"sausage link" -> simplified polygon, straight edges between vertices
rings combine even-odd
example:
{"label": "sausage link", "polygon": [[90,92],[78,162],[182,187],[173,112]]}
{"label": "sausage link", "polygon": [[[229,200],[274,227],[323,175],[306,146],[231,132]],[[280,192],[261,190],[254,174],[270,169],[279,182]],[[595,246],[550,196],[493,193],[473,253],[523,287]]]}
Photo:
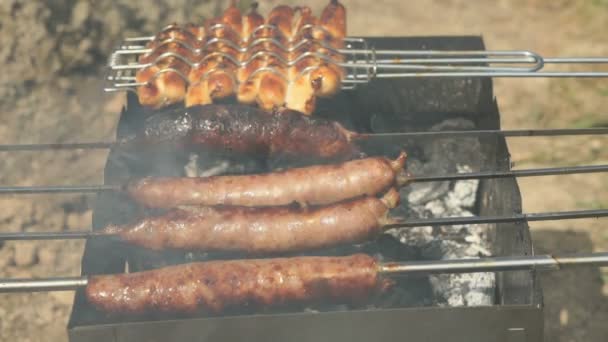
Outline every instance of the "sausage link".
{"label": "sausage link", "polygon": [[146,84],[138,87],[137,91],[139,102],[144,106],[155,108],[159,108],[183,101],[187,90],[187,80],[183,78],[180,74],[187,75],[189,71],[190,67],[185,63],[172,57],[168,57],[164,61],[143,69],[136,74],[136,82]]}
{"label": "sausage link", "polygon": [[209,207],[177,209],[161,216],[144,218],[136,223],[122,226],[110,226],[106,228],[106,233],[118,235],[123,241],[154,250],[174,249],[187,250],[222,251],[239,251],[253,254],[300,251],[363,241],[382,231],[382,226],[391,221],[387,216],[389,209],[397,205],[399,198],[398,192],[392,188],[380,199],[370,196],[318,208],[252,208],[236,207],[214,208]]}
{"label": "sausage link", "polygon": [[347,33],[346,20],[346,10],[344,6],[337,0],[330,0],[330,3],[326,6],[321,15],[320,20],[320,24],[325,30],[331,34],[331,38],[335,40],[341,40],[345,38]]}
{"label": "sausage link", "polygon": [[111,314],[128,315],[152,313],[195,313],[201,311],[212,313],[219,313],[228,308],[248,306],[261,307],[277,306],[294,303],[329,302],[349,303],[362,300],[377,292],[386,290],[390,286],[389,282],[380,279],[375,259],[362,253],[344,257],[308,257],[200,262],[167,267],[155,270],[127,274],[90,276],[85,292],[86,297],[90,303],[100,310]]}
{"label": "sausage link", "polygon": [[347,130],[338,123],[318,118],[311,118],[289,110],[282,110],[278,116],[247,105],[207,105],[181,109],[162,111],[148,117],[141,128],[134,136],[123,142],[148,147],[160,144],[170,145],[179,148],[189,147],[199,149],[228,150],[232,153],[252,155],[263,158],[282,158],[288,160],[324,160],[341,161],[351,159],[358,155],[359,151],[351,140],[357,137],[357,133]]}
{"label": "sausage link", "polygon": [[255,39],[257,36],[252,36],[256,28],[264,24],[264,18],[257,12],[258,4],[257,2],[253,2],[251,6],[249,13],[243,16],[242,21],[243,25],[242,30],[242,38],[244,42],[249,42]]}
{"label": "sausage link", "polygon": [[235,175],[206,177],[154,178],[147,178],[131,184],[128,188],[129,193],[138,203],[155,208],[172,208],[183,205],[205,206],[226,205],[257,207],[290,205],[295,202],[305,205],[325,205],[365,195],[374,196],[395,185],[403,185],[407,178],[404,168],[406,156],[403,152],[395,161],[382,157],[377,157],[355,160],[336,165],[324,165],[296,168],[284,171],[255,175]]}

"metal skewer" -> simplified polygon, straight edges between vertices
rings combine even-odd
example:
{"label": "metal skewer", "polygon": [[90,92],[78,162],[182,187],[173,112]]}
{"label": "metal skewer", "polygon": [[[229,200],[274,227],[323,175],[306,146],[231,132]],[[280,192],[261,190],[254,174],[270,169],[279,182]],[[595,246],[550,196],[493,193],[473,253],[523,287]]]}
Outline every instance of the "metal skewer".
{"label": "metal skewer", "polygon": [[499,216],[481,216],[459,217],[432,218],[418,219],[410,219],[385,225],[382,227],[386,230],[394,228],[402,228],[428,226],[458,225],[473,224],[498,223],[530,222],[539,221],[565,220],[574,219],[593,218],[608,217],[608,209],[599,209],[595,210],[566,211],[560,212],[527,213]]}
{"label": "metal skewer", "polygon": [[[213,37],[212,33],[209,40],[198,42],[200,46],[196,48],[181,40],[172,38],[157,42],[154,48],[150,48],[145,45],[156,38],[152,36],[127,38],[119,48],[112,54],[108,64],[111,74],[106,78],[111,84],[104,89],[109,92],[126,90],[133,91],[138,87],[147,84],[137,82],[135,75],[136,71],[156,64],[167,58],[177,58],[194,68],[207,58],[220,56],[238,67],[245,68],[254,59],[272,55],[276,60],[279,56],[269,51],[259,51],[246,61],[240,61],[227,53],[217,52],[214,47],[217,43],[229,46],[237,53],[247,53],[260,44],[270,44],[286,52],[303,51],[291,60],[278,59],[286,66],[292,65],[302,58],[311,57],[338,65],[346,70],[347,75],[342,81],[342,89],[353,89],[359,84],[367,83],[374,78],[471,77],[608,77],[608,71],[543,71],[546,65],[575,65],[608,64],[608,57],[570,57],[546,58],[535,52],[524,50],[486,51],[482,50],[463,51],[453,50],[397,50],[375,49],[365,38],[348,37],[344,39],[344,48],[337,49],[321,41],[306,39],[299,41],[290,41],[289,46],[283,45],[279,39],[250,37],[248,45],[242,47],[229,39]],[[139,63],[140,57],[152,54],[167,44],[178,44],[198,59],[193,61],[174,52],[162,53],[149,63]],[[176,69],[169,68],[158,72],[174,72],[188,82],[188,78]],[[325,30],[319,26],[306,25],[302,30]],[[210,29],[232,30],[228,25],[219,24]],[[265,29],[275,30],[277,35],[281,33],[273,25],[263,25]],[[310,52],[319,50],[309,46],[320,46],[326,53]],[[170,25],[162,31],[175,27]],[[311,71],[306,69],[302,73]]]}
{"label": "metal skewer", "polygon": [[[502,171],[489,171],[449,174],[443,175],[413,176],[410,182],[453,181],[458,180],[480,179],[541,176],[592,173],[608,172],[608,165],[593,165],[589,166],[581,166],[531,169]],[[123,191],[127,185],[60,185],[58,186],[0,186],[0,194],[10,194],[14,195],[21,194],[37,194],[60,193],[93,193],[109,191]]]}
{"label": "metal skewer", "polygon": [[[608,266],[608,253],[583,253],[579,254],[559,255],[555,256],[549,255],[525,256],[495,257],[476,259],[459,259],[432,261],[415,261],[383,263],[378,266],[378,273],[390,276],[400,276],[443,273],[458,273],[491,272],[522,270],[532,270],[545,271],[558,270],[565,267],[582,266]],[[88,280],[86,276],[76,277],[48,278],[44,279],[0,279],[0,293],[17,292],[65,291],[72,291],[88,285]]]}
{"label": "metal skewer", "polygon": [[[485,136],[490,136],[495,135],[505,137],[572,136],[587,135],[601,135],[608,134],[608,127],[601,127],[597,128],[573,129],[527,129],[505,130],[470,130],[448,131],[414,132],[388,133],[366,133],[356,134],[352,140],[367,140],[377,138],[424,138],[428,137],[437,138],[455,138]],[[8,144],[0,145],[0,152],[35,151],[60,150],[77,149],[104,149],[129,145],[128,141],[121,142],[98,142],[76,143],[52,143],[30,144]]]}
{"label": "metal skewer", "polygon": [[[429,226],[440,226],[474,224],[526,222],[562,220],[592,218],[608,217],[608,209],[599,209],[595,210],[586,210],[557,212],[527,213],[498,216],[484,216],[454,217],[415,219],[402,220],[382,226],[383,230],[387,230],[395,228],[407,228]],[[90,238],[119,236],[117,232],[95,231],[89,230],[85,231],[53,232],[28,232],[0,233],[0,241],[46,240],[79,239],[86,239]]]}

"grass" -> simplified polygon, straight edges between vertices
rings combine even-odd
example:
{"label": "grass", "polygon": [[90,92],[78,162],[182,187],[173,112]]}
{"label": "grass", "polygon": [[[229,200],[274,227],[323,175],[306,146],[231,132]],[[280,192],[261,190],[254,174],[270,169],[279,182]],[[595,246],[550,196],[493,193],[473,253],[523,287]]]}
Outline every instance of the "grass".
{"label": "grass", "polygon": [[608,116],[595,113],[585,113],[584,115],[574,120],[571,124],[574,128],[587,128],[604,127],[608,126]]}
{"label": "grass", "polygon": [[594,200],[590,201],[577,201],[576,203],[576,207],[580,209],[591,210],[607,209],[608,207],[608,201],[606,200]]}

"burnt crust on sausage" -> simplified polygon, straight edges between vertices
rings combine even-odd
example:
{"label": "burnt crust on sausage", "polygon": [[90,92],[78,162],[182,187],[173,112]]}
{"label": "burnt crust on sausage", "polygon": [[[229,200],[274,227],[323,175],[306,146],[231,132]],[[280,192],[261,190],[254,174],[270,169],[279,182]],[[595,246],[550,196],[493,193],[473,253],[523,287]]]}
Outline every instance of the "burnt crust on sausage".
{"label": "burnt crust on sausage", "polygon": [[306,158],[337,161],[346,160],[358,156],[359,152],[351,140],[357,134],[347,130],[338,123],[322,119],[307,117],[297,112],[287,110],[271,113],[245,105],[217,105],[213,104],[182,109],[162,111],[148,118],[133,140],[137,144],[153,145],[159,143],[171,143],[179,146],[210,149],[245,154],[253,154],[265,158]]}

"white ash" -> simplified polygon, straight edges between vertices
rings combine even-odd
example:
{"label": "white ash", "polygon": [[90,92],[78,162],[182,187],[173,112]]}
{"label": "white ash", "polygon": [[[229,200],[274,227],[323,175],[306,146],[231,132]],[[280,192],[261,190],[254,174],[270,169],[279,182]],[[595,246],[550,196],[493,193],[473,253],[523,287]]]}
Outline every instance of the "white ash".
{"label": "white ash", "polygon": [[[489,226],[485,224],[431,227],[423,227],[395,229],[390,232],[404,244],[419,248],[423,258],[431,260],[461,258],[474,258],[491,255],[490,246],[488,235]],[[479,180],[463,180],[452,182],[445,182],[421,183],[414,187],[410,187],[406,196],[409,216],[424,218],[439,217],[474,216],[471,210],[475,207]],[[494,301],[495,278],[493,273],[471,273],[467,274],[449,274],[431,275],[429,279],[433,291],[436,296],[445,300],[439,305],[458,306],[473,306],[492,305]],[[457,165],[458,173],[471,172],[471,168],[466,165]]]}

